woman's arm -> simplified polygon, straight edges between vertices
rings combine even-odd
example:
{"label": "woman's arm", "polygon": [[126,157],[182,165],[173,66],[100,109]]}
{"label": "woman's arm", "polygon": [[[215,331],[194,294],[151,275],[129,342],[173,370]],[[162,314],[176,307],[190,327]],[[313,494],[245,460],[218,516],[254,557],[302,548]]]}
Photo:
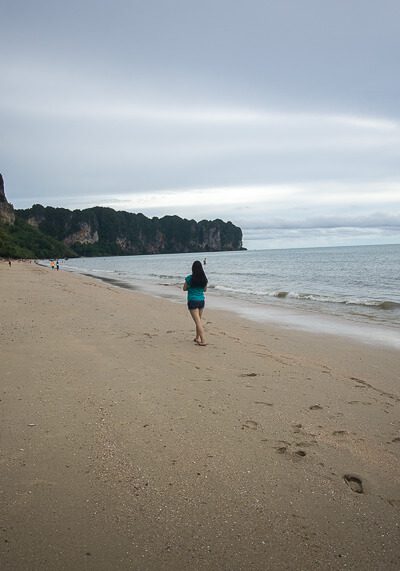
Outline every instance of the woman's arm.
{"label": "woman's arm", "polygon": [[185,281],[183,285],[183,291],[187,291],[188,289],[188,285],[186,281]]}

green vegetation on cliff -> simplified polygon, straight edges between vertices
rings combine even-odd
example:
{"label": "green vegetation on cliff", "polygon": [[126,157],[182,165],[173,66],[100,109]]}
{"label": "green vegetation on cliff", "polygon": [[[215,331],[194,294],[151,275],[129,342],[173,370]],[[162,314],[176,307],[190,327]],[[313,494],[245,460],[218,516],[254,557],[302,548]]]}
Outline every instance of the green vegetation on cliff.
{"label": "green vegetation on cliff", "polygon": [[98,256],[144,254],[191,252],[201,252],[242,249],[242,230],[231,223],[220,220],[209,221],[205,220],[198,222],[174,216],[154,217],[150,219],[142,214],[137,214],[100,207],[72,211],[62,208],[45,207],[36,204],[32,208],[16,211],[17,219],[23,220],[38,229],[44,234],[68,246],[78,256]]}
{"label": "green vegetation on cliff", "polygon": [[100,256],[221,251],[242,249],[242,230],[230,222],[225,222],[219,219],[211,221],[205,220],[198,222],[181,218],[177,216],[169,216],[149,218],[140,213],[136,214],[123,211],[116,211],[110,208],[98,207],[71,211],[64,208],[44,207],[38,203],[27,209],[17,210],[7,201],[4,190],[4,180],[0,173],[0,257],[25,258],[55,258],[79,256]]}
{"label": "green vegetation on cliff", "polygon": [[59,258],[75,256],[74,252],[64,244],[48,236],[36,229],[17,217],[14,224],[8,224],[0,223],[0,257],[9,258],[21,258],[25,259],[32,258]]}

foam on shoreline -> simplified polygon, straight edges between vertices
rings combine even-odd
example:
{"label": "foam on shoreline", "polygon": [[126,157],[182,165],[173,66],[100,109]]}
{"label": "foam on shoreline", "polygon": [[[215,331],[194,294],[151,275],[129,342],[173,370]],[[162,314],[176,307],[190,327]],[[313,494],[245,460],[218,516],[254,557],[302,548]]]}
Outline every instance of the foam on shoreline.
{"label": "foam on shoreline", "polygon": [[[377,344],[400,350],[400,333],[397,328],[386,326],[375,325],[369,322],[363,324],[348,320],[342,316],[338,317],[333,315],[314,312],[308,312],[293,308],[280,307],[264,304],[258,304],[235,298],[229,298],[219,295],[213,295],[212,289],[207,295],[207,305],[211,308],[229,312],[246,319],[260,323],[269,323],[280,327],[302,331],[347,337],[359,342],[373,345]],[[143,282],[134,284],[131,280],[118,279],[92,273],[74,272],[129,290],[140,291],[151,296],[164,298],[176,303],[181,303],[185,298],[180,285],[160,284],[155,284]]]}

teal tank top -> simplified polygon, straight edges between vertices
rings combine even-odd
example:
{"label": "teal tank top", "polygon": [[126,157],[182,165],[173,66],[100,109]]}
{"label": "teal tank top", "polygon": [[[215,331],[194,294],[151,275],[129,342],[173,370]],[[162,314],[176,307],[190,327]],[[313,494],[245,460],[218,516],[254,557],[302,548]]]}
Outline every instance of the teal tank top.
{"label": "teal tank top", "polygon": [[205,298],[204,293],[204,288],[200,287],[191,287],[191,283],[192,277],[193,276],[189,275],[185,278],[185,282],[187,283],[188,287],[187,293],[188,295],[187,297],[188,301],[204,301]]}

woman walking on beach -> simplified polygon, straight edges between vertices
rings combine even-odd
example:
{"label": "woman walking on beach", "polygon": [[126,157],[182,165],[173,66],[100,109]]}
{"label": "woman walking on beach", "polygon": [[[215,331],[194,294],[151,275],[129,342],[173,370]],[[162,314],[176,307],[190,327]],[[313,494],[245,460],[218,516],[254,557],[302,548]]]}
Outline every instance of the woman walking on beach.
{"label": "woman walking on beach", "polygon": [[187,291],[187,302],[188,308],[196,326],[196,336],[194,340],[198,345],[202,346],[206,345],[204,330],[201,319],[205,304],[205,293],[208,281],[202,265],[200,261],[195,261],[192,266],[192,274],[187,276],[182,290]]}

